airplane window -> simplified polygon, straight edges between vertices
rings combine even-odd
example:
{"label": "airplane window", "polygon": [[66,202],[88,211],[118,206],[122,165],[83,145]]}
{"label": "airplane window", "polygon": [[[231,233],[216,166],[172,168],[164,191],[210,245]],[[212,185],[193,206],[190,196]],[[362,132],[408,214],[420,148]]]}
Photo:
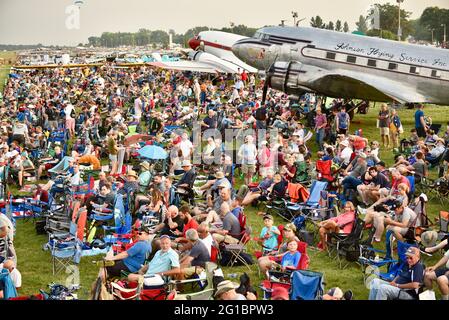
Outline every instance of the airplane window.
{"label": "airplane window", "polygon": [[326,58],[329,59],[333,59],[333,61],[336,57],[336,54],[331,52],[327,52],[326,54]]}
{"label": "airplane window", "polygon": [[367,65],[371,67],[377,67],[377,61],[372,59],[369,59]]}
{"label": "airplane window", "polygon": [[410,73],[419,74],[420,70],[419,68],[413,66],[411,67],[410,68]]}
{"label": "airplane window", "polygon": [[348,56],[347,58],[347,62],[352,63],[356,63],[356,57],[354,56]]}
{"label": "airplane window", "polygon": [[440,78],[441,76],[441,72],[437,70],[432,70],[431,76],[433,77]]}
{"label": "airplane window", "polygon": [[388,69],[391,70],[396,70],[398,66],[396,63],[389,63]]}

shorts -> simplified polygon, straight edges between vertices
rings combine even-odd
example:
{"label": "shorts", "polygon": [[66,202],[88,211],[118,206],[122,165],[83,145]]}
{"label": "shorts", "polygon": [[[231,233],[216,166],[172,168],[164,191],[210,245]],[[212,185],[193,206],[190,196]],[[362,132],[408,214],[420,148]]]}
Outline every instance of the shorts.
{"label": "shorts", "polygon": [[67,130],[72,129],[74,132],[75,128],[75,119],[71,118],[73,119],[66,119],[66,128]]}
{"label": "shorts", "polygon": [[199,275],[203,270],[204,272],[204,268],[203,268],[199,266],[192,266],[190,267],[184,268],[184,273],[186,278],[190,278],[191,277],[195,274]]}
{"label": "shorts", "polygon": [[242,164],[242,173],[245,174],[254,174],[256,171],[256,165],[246,164]]}
{"label": "shorts", "polygon": [[122,276],[121,272],[124,271],[129,273],[131,272],[125,264],[123,260],[117,260],[114,265],[110,267],[106,267],[108,277],[118,277]]}
{"label": "shorts", "polygon": [[338,128],[338,133],[341,134],[347,135],[346,134],[348,129],[344,129],[340,128],[339,130]]}
{"label": "shorts", "polygon": [[118,157],[117,155],[109,154],[109,160],[113,162],[117,162],[118,161]]}
{"label": "shorts", "polygon": [[389,135],[389,127],[380,127],[380,135]]}
{"label": "shorts", "polygon": [[424,128],[422,127],[416,127],[416,129],[418,137],[425,138],[426,136],[426,132]]}
{"label": "shorts", "polygon": [[445,268],[444,266],[444,268],[440,268],[436,270],[435,271],[436,276],[437,278],[441,276],[445,276],[444,275],[448,278],[449,281],[449,268]]}
{"label": "shorts", "polygon": [[46,163],[48,164],[45,164],[45,170],[48,170],[54,167],[54,164],[50,163]]}

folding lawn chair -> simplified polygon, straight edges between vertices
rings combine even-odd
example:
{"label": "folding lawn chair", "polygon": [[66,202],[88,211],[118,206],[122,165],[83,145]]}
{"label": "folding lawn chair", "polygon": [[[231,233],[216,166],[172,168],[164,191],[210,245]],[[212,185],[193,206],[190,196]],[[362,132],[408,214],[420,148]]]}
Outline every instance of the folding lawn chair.
{"label": "folding lawn chair", "polygon": [[250,241],[251,237],[252,227],[248,226],[241,232],[241,237],[238,243],[236,244],[226,244],[224,245],[224,249],[228,252],[230,252],[231,256],[229,264],[230,267],[232,267],[238,262],[243,263],[241,264],[245,265],[250,271],[251,269],[248,263],[240,254],[245,253],[246,244]]}
{"label": "folding lawn chair", "polygon": [[438,236],[438,240],[440,240],[449,235],[449,212],[445,211],[440,211],[438,221],[439,219],[439,227]]}
{"label": "folding lawn chair", "polygon": [[324,292],[324,276],[322,273],[308,270],[299,270],[292,273],[291,278],[291,283],[290,300],[318,300],[323,296]]}
{"label": "folding lawn chair", "polygon": [[68,241],[54,239],[50,240],[50,250],[52,258],[52,264],[53,276],[63,270],[65,271],[69,269],[73,262],[78,263],[77,259],[79,258],[78,252],[80,251],[79,243],[76,239],[77,227],[76,223],[72,223],[71,226],[70,234],[75,237]]}

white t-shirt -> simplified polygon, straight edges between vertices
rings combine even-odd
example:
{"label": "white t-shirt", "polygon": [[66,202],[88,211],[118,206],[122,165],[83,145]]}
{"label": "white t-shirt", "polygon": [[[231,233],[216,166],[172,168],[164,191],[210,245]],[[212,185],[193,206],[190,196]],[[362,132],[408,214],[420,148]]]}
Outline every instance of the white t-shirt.
{"label": "white t-shirt", "polygon": [[186,140],[182,140],[180,143],[180,148],[182,152],[183,157],[186,158],[190,157],[190,152],[193,147],[193,145],[191,141],[187,139]]}
{"label": "white t-shirt", "polygon": [[242,158],[242,164],[247,164],[252,165],[256,164],[257,160],[256,158],[257,156],[257,147],[252,143],[250,144],[244,144],[240,147],[239,152],[239,154]]}
{"label": "white t-shirt", "polygon": [[[447,253],[444,254],[445,257],[449,258],[449,250],[445,252]],[[449,270],[449,259],[446,263],[446,268],[448,268]]]}
{"label": "white t-shirt", "polygon": [[203,239],[200,239],[200,240],[206,247],[209,253],[209,257],[211,254],[211,249],[213,242],[213,238],[211,234],[209,233],[207,237]]}
{"label": "white t-shirt", "polygon": [[20,288],[22,285],[22,277],[20,271],[16,268],[14,268],[10,274],[11,279],[13,283],[16,288]]}
{"label": "white t-shirt", "polygon": [[344,164],[349,164],[352,153],[353,152],[351,148],[349,147],[345,147],[342,151],[340,156],[343,161]]}
{"label": "white t-shirt", "polygon": [[71,114],[71,113],[74,108],[72,104],[68,104],[65,108],[64,110],[65,114],[66,120],[71,119],[72,119]]}

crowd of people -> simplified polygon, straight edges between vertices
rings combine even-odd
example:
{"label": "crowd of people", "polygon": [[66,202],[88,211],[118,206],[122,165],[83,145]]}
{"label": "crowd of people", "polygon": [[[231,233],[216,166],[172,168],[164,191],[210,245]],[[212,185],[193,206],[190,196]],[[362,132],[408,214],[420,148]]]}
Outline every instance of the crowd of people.
{"label": "crowd of people", "polygon": [[[158,285],[170,278],[180,280],[204,273],[206,263],[212,260],[214,247],[223,248],[223,244],[240,244],[246,232],[245,209],[259,203],[287,198],[289,184],[306,184],[313,180],[329,180],[328,188],[341,212],[318,223],[319,249],[326,250],[330,233],[350,233],[357,217],[363,217],[366,227],[374,230],[373,242],[380,242],[386,230],[390,230],[398,241],[405,241],[408,229],[420,226],[415,208],[424,197],[413,197],[409,175],[420,181],[429,176],[429,167],[441,161],[449,138],[449,126],[443,137],[439,137],[426,121],[422,105],[415,114],[416,124],[409,137],[403,137],[404,129],[395,109],[383,103],[377,118],[382,142],[368,140],[352,123],[353,105],[349,100],[337,99],[330,101],[308,93],[298,102],[302,109],[284,93],[270,90],[266,103],[262,105],[262,86],[254,75],[209,75],[151,69],[145,66],[127,69],[107,65],[100,67],[42,69],[20,72],[11,75],[6,85],[0,107],[1,126],[0,157],[3,178],[7,185],[18,180],[19,191],[26,191],[26,181],[35,181],[34,198],[47,201],[60,191],[60,182],[48,173],[68,156],[72,157],[68,164],[71,186],[82,185],[81,171],[87,168],[99,172],[95,185],[96,193],[84,201],[89,215],[96,210],[113,208],[118,195],[129,201],[134,226],[140,225],[135,245],[114,256],[111,251],[105,258],[115,263],[99,271],[99,277],[119,276],[125,271],[129,281],[138,281],[143,275],[147,286]],[[297,271],[301,258],[297,226],[291,222],[280,228],[265,210],[260,217],[263,226],[257,239],[262,251],[256,263],[264,275],[274,268]],[[437,281],[443,298],[448,299],[448,285],[447,256],[424,273],[418,250],[410,249],[410,266],[402,276],[390,283],[377,282],[371,288],[370,299],[389,299],[403,289],[417,291],[420,284]],[[1,214],[0,237],[8,242],[11,259],[5,260],[3,267],[11,272],[16,287],[21,287],[20,275],[15,267],[25,257],[16,257],[13,243],[13,225]],[[164,170],[151,161],[140,160],[136,155],[142,145],[161,146],[169,156]],[[234,282],[224,281],[218,285],[215,297],[224,300],[257,299],[256,294],[236,294]],[[380,148],[392,148],[403,151],[389,167],[381,158]],[[324,297],[339,300],[346,296],[340,288],[332,288]],[[273,299],[286,299],[289,295],[280,289],[273,293]],[[149,229],[146,225],[151,217],[160,221]],[[60,142],[50,139],[61,131],[64,137]],[[406,274],[410,268],[416,271],[412,277]],[[205,183],[195,186],[201,175]],[[129,139],[140,134],[142,139]],[[196,129],[200,139],[193,137]]]}

